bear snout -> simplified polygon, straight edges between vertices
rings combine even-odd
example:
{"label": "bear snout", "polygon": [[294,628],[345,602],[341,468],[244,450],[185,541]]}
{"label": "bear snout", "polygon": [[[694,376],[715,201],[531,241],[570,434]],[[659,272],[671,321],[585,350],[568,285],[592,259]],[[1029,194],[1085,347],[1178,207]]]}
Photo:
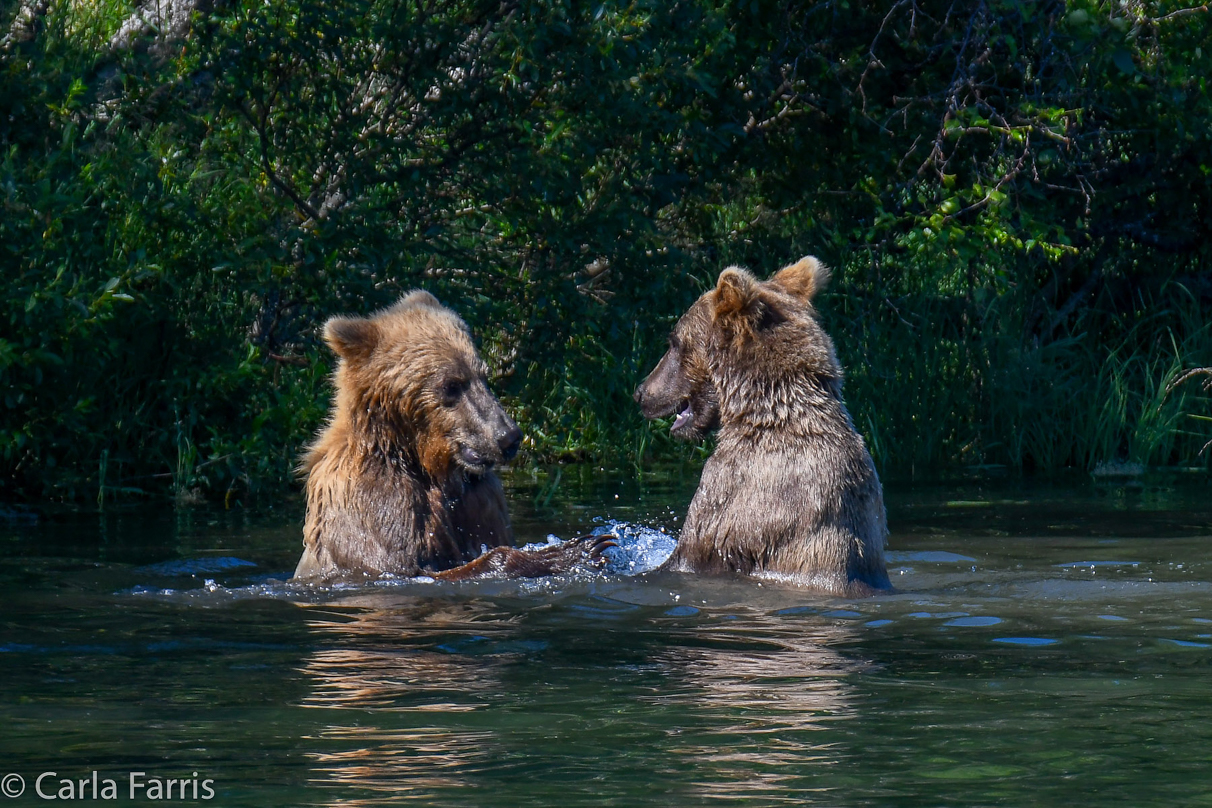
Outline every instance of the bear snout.
{"label": "bear snout", "polygon": [[510,421],[507,428],[499,434],[497,442],[503,457],[506,462],[512,460],[517,454],[522,441],[523,434],[519,427],[514,422]]}
{"label": "bear snout", "polygon": [[636,388],[633,398],[640,407],[641,411],[645,418],[650,419],[662,417],[672,412],[672,404],[663,400],[667,397],[664,391],[658,388],[654,393],[652,376],[651,375]]}
{"label": "bear snout", "polygon": [[653,390],[651,377],[637,388],[634,398],[639,405],[642,413],[649,420],[674,414],[678,409],[677,405],[683,398],[674,391],[658,388]]}

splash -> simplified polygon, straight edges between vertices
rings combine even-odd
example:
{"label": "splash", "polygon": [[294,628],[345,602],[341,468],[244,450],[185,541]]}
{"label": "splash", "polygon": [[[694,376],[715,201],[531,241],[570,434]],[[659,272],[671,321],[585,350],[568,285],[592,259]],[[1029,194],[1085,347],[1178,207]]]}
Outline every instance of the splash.
{"label": "splash", "polygon": [[612,535],[619,545],[606,551],[607,562],[606,573],[627,576],[640,574],[656,569],[668,559],[676,545],[676,539],[662,528],[656,529],[642,525],[612,520],[593,531],[594,535]]}
{"label": "splash", "polygon": [[[676,538],[663,529],[614,520],[609,520],[592,531],[593,536],[609,535],[616,540],[617,546],[606,550],[604,554],[607,562],[602,572],[608,575],[632,576],[648,572],[657,568],[671,555],[676,544]],[[549,534],[545,543],[526,544],[522,549],[528,551],[540,550],[563,542],[557,535]]]}

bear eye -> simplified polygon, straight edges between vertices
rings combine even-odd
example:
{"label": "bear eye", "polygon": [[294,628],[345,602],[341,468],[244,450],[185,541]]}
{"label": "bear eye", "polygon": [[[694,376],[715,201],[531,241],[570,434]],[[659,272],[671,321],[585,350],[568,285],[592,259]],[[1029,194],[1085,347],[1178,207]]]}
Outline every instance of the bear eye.
{"label": "bear eye", "polygon": [[679,338],[675,334],[670,336],[669,341],[669,345],[670,349],[675,351],[679,350],[681,346],[681,342]]}
{"label": "bear eye", "polygon": [[452,404],[456,402],[464,390],[464,383],[458,380],[449,380],[444,383],[442,387],[442,396],[447,404]]}

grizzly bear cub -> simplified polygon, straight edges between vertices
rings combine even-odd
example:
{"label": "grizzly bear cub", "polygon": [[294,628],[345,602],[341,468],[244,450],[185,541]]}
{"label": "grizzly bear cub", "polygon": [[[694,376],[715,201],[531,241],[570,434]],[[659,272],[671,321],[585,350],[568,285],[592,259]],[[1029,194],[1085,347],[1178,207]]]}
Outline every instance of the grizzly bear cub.
{"label": "grizzly bear cub", "polygon": [[393,306],[368,318],[334,317],[325,323],[324,338],[340,360],[335,376],[336,394],[330,420],[305,455],[300,471],[307,474],[304,550],[294,575],[296,579],[324,578],[344,573],[422,575],[453,579],[490,575],[539,576],[567,569],[587,555],[594,564],[611,542],[588,537],[531,553],[515,548],[502,486],[492,467],[515,456],[523,435],[487,387],[485,365],[475,351],[467,324],[426,291],[413,291]]}
{"label": "grizzly bear cub", "polygon": [[695,440],[718,428],[717,448],[705,465],[674,552],[663,567],[675,571],[714,573],[733,572],[787,580],[844,597],[863,597],[891,588],[884,561],[886,522],[881,486],[873,462],[842,400],[842,373],[831,339],[821,327],[811,301],[829,280],[828,270],[816,259],[808,256],[761,283],[743,268],[724,269],[715,288],[700,297],[674,327],[667,353],[634,394],[647,419],[676,415],[671,434]]}

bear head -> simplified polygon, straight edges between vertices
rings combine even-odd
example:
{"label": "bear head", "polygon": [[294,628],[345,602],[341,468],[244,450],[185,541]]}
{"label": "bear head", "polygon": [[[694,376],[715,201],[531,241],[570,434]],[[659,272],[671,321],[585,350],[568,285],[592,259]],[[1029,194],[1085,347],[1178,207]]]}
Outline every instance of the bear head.
{"label": "bear head", "polygon": [[676,415],[670,434],[689,440],[699,439],[725,421],[748,421],[762,427],[772,427],[823,395],[840,401],[842,374],[832,342],[819,323],[811,300],[829,281],[829,270],[814,257],[806,257],[761,282],[745,270],[731,266],[721,273],[715,288],[703,294],[680,319],[671,333],[668,351],[634,393],[647,419]]}
{"label": "bear head", "polygon": [[323,337],[340,359],[337,374],[337,417],[346,417],[355,440],[367,442],[367,451],[412,456],[434,480],[445,480],[456,474],[483,475],[495,465],[513,458],[520,445],[522,433],[489,389],[486,378],[487,368],[475,350],[467,324],[428,292],[414,290],[394,305],[367,318],[335,316],[326,322]]}

